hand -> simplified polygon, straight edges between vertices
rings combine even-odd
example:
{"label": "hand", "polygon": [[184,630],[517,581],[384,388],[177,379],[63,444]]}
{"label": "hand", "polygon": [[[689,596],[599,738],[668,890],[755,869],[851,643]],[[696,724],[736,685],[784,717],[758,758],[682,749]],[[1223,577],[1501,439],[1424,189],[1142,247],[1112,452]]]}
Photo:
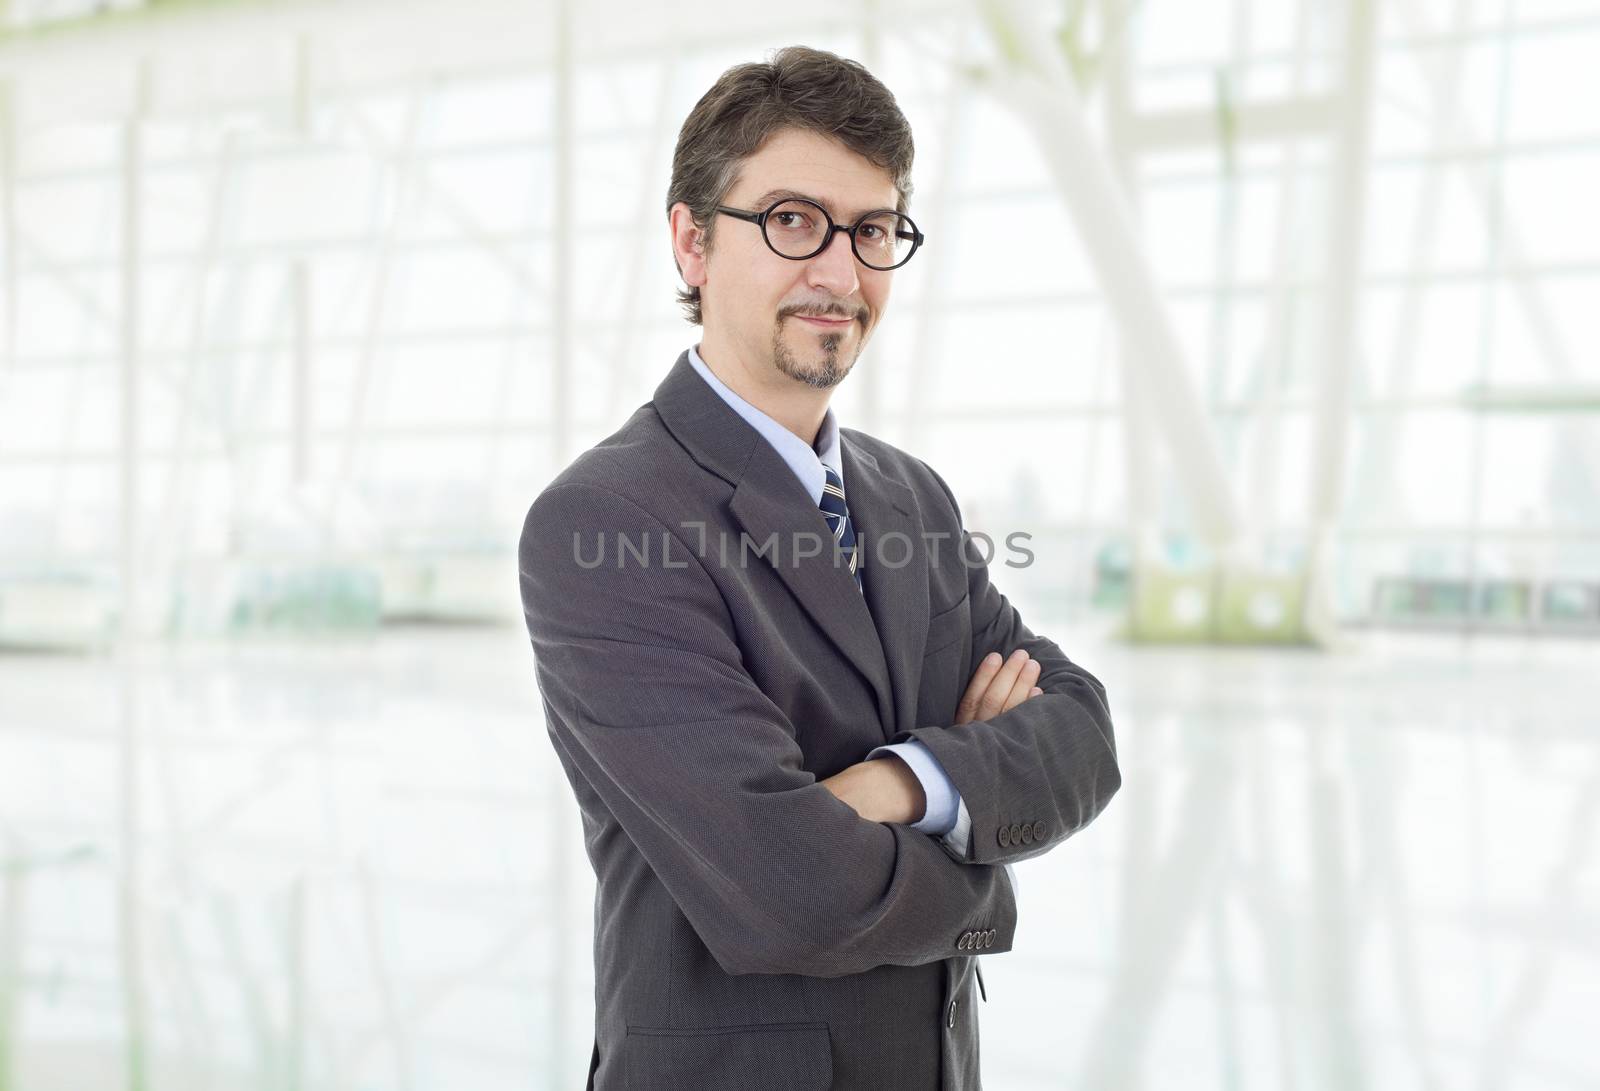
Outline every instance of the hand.
{"label": "hand", "polygon": [[922,819],[926,808],[926,798],[920,782],[907,764],[892,752],[887,757],[859,762],[819,782],[868,821],[910,824]]}
{"label": "hand", "polygon": [[1041,664],[1030,657],[1024,649],[1018,648],[1004,661],[998,652],[992,652],[981,661],[957,707],[955,724],[960,725],[976,720],[987,720],[1043,692],[1035,683],[1040,674]]}

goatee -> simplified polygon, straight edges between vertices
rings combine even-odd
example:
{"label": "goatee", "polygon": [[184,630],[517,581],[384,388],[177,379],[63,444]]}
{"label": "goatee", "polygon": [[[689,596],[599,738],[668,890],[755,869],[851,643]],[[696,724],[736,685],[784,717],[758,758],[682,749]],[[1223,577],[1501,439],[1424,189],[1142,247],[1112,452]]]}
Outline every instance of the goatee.
{"label": "goatee", "polygon": [[840,347],[848,331],[824,334],[817,339],[822,358],[815,363],[803,363],[792,354],[784,340],[781,320],[773,337],[773,359],[778,370],[789,377],[818,389],[829,389],[837,385],[849,373],[860,351],[859,346],[846,362]]}

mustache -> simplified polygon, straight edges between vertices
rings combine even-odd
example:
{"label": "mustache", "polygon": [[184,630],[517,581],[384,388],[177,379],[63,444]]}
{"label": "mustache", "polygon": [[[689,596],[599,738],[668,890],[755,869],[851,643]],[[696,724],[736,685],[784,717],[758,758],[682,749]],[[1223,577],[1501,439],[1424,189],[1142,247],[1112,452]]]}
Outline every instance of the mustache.
{"label": "mustache", "polygon": [[866,323],[867,315],[865,308],[821,307],[799,305],[780,309],[780,317],[793,316],[820,318],[845,318],[859,320]]}

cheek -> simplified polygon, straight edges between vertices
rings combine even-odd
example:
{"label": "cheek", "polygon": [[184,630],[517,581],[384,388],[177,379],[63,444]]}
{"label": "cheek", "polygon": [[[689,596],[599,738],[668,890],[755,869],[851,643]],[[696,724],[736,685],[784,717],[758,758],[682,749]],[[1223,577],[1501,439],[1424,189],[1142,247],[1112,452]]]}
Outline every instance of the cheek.
{"label": "cheek", "polygon": [[774,320],[776,311],[797,291],[789,270],[785,268],[775,269],[770,263],[758,259],[747,263],[738,276],[736,290],[749,308],[762,313],[761,317],[766,321]]}
{"label": "cheek", "polygon": [[866,292],[866,301],[871,311],[874,324],[882,317],[890,298],[892,282],[886,280],[883,284],[874,287]]}
{"label": "cheek", "polygon": [[725,298],[738,301],[738,310],[742,312],[761,307],[770,301],[772,311],[781,302],[787,283],[777,278],[762,254],[744,251],[736,252],[730,247],[715,253],[710,275],[720,294]]}

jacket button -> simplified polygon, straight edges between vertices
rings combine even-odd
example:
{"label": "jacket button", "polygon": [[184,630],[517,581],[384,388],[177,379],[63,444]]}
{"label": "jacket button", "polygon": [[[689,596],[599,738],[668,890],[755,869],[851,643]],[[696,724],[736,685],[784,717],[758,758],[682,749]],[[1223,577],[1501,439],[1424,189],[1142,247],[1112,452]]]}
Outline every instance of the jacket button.
{"label": "jacket button", "polygon": [[948,1028],[953,1029],[956,1015],[958,1000],[953,998],[950,1003],[948,1011],[947,1024]]}
{"label": "jacket button", "polygon": [[1021,826],[1021,840],[1024,845],[1029,845],[1034,841],[1032,826],[1025,824]]}
{"label": "jacket button", "polygon": [[1035,840],[1041,841],[1045,839],[1046,824],[1041,820],[1034,823],[1032,832]]}
{"label": "jacket button", "polygon": [[991,929],[986,932],[984,943],[984,947],[992,947],[994,943],[995,931]]}
{"label": "jacket button", "polygon": [[998,832],[998,838],[999,844],[1003,847],[1008,847],[1010,843],[1010,831],[1008,827],[1002,826]]}
{"label": "jacket button", "polygon": [[1022,844],[1022,827],[1018,824],[1012,824],[1010,828],[1010,840],[1013,845],[1018,845]]}
{"label": "jacket button", "polygon": [[966,949],[970,946],[972,939],[972,932],[966,932],[959,938],[957,945],[958,949]]}

